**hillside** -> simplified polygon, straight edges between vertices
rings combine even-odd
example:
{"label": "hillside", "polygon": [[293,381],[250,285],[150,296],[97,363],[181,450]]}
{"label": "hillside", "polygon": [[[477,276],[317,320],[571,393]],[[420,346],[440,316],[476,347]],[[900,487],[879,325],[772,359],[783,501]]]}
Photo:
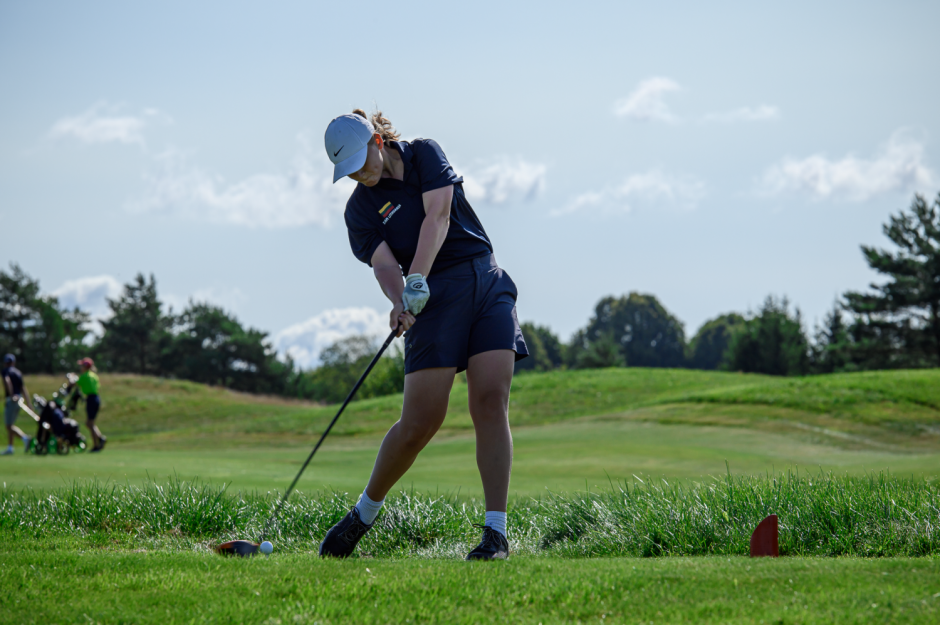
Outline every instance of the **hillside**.
{"label": "hillside", "polygon": [[[581,418],[626,419],[660,422],[779,429],[789,427],[816,429],[833,437],[835,443],[895,445],[934,450],[940,441],[940,369],[872,372],[792,378],[674,369],[615,368],[598,370],[561,371],[519,375],[513,381],[510,411],[512,426],[547,425]],[[166,442],[197,444],[200,439],[255,442],[271,437],[299,439],[318,436],[338,407],[270,397],[249,395],[189,382],[137,376],[103,374],[102,381],[104,404],[100,421],[116,439],[146,447]],[[396,395],[354,402],[334,429],[333,435],[346,436],[384,432],[400,415],[401,397]],[[465,430],[472,427],[466,405],[467,385],[458,381],[454,387],[444,430]],[[58,377],[32,376],[28,380],[31,391],[50,396],[60,381]]]}
{"label": "hillside", "polygon": [[[793,379],[715,372],[631,368],[525,374],[514,379],[510,410],[515,446],[512,487],[516,494],[534,495],[551,490],[581,490],[636,476],[697,479],[726,472],[754,474],[794,469],[859,473],[881,470],[933,478],[940,474],[940,370],[874,372]],[[77,477],[138,482],[175,476],[229,484],[236,488],[282,488],[290,481],[337,407],[248,395],[186,382],[125,375],[102,375],[104,405],[98,422],[110,439],[105,454],[41,458],[18,454],[0,460],[0,477],[5,487],[56,487]],[[361,489],[369,474],[381,436],[400,414],[400,395],[353,402],[301,481],[301,489]],[[474,438],[466,405],[466,383],[456,383],[445,427],[419,458],[400,486],[428,491],[480,493]],[[30,389],[48,396],[59,385],[59,378],[29,376]],[[20,425],[33,430],[23,416]]]}

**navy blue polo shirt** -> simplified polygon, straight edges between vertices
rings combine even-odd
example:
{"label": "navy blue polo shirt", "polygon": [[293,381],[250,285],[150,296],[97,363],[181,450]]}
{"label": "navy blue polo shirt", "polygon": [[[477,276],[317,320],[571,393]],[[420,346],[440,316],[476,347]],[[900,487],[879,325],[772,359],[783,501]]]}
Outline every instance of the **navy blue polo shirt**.
{"label": "navy blue polo shirt", "polygon": [[[2,373],[0,375],[4,378],[9,377],[11,382],[13,395],[23,395],[23,378],[21,373],[15,366],[11,366],[2,369]],[[11,396],[4,382],[4,389],[7,397]]]}
{"label": "navy blue polo shirt", "polygon": [[390,141],[386,144],[397,150],[404,164],[403,179],[383,178],[372,188],[358,183],[346,205],[345,218],[350,243],[354,256],[371,267],[371,259],[375,251],[383,241],[387,243],[404,273],[409,270],[416,252],[421,226],[425,217],[422,193],[454,184],[454,193],[451,208],[449,230],[432,266],[431,273],[492,253],[493,249],[481,223],[467,200],[462,187],[463,178],[456,175],[440,146],[431,139],[417,139],[411,142]]}

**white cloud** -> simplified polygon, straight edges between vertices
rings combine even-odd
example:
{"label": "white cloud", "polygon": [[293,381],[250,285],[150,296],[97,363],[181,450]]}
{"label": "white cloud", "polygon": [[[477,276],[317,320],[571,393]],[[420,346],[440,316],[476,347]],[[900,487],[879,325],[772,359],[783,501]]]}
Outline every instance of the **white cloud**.
{"label": "white cloud", "polygon": [[769,121],[778,119],[780,114],[778,107],[767,105],[762,105],[755,107],[743,107],[725,112],[707,114],[703,119],[708,122],[730,123],[739,122],[762,121]]}
{"label": "white cloud", "polygon": [[48,134],[54,138],[62,138],[71,137],[87,143],[117,143],[145,145],[144,130],[152,121],[159,119],[166,121],[170,119],[155,109],[146,109],[135,115],[120,114],[118,107],[104,103],[99,103],[79,115],[63,118],[54,123]]}
{"label": "white cloud", "polygon": [[128,208],[136,212],[162,212],[217,223],[233,224],[255,228],[287,228],[311,225],[328,226],[341,215],[354,184],[349,178],[332,184],[332,168],[312,162],[310,147],[303,137],[298,137],[299,147],[291,167],[285,172],[256,174],[235,182],[229,182],[220,176],[213,176],[189,165],[186,158],[177,152],[166,153],[157,159],[162,168],[159,173],[148,176],[148,189],[144,196],[128,203]]}
{"label": "white cloud", "polygon": [[388,316],[368,307],[355,308],[331,309],[289,327],[274,335],[272,343],[279,353],[290,355],[297,364],[304,368],[312,368],[318,365],[321,351],[341,339],[356,335],[385,336],[389,333]]}
{"label": "white cloud", "polygon": [[678,118],[670,112],[662,97],[667,93],[682,89],[675,81],[664,77],[653,77],[640,82],[636,89],[628,96],[615,104],[614,113],[617,115],[645,121],[658,121],[672,123],[677,122]]}
{"label": "white cloud", "polygon": [[621,184],[598,191],[588,192],[577,197],[565,208],[553,211],[552,215],[558,215],[591,209],[602,213],[627,212],[637,205],[669,205],[684,209],[693,209],[705,194],[705,183],[698,179],[690,176],[679,176],[667,174],[655,169],[648,172],[629,176]]}
{"label": "white cloud", "polygon": [[123,291],[123,285],[116,279],[109,275],[101,275],[78,278],[74,280],[67,281],[52,292],[62,306],[69,309],[77,307],[90,313],[92,317],[97,319],[110,317],[110,311],[106,299],[116,299]]}
{"label": "white cloud", "polygon": [[786,158],[766,170],[760,184],[762,192],[769,194],[776,194],[791,191],[808,193],[817,199],[835,198],[853,201],[864,201],[876,195],[888,192],[905,190],[910,191],[931,187],[936,184],[937,176],[924,162],[924,145],[899,131],[894,133],[888,141],[874,157],[869,159],[860,158],[850,154],[839,160],[831,160],[819,154],[800,159]]}
{"label": "white cloud", "polygon": [[481,202],[498,205],[514,201],[526,201],[537,197],[544,189],[546,166],[538,163],[530,163],[518,158],[501,157],[489,165],[470,169],[464,177],[464,188],[470,202]]}

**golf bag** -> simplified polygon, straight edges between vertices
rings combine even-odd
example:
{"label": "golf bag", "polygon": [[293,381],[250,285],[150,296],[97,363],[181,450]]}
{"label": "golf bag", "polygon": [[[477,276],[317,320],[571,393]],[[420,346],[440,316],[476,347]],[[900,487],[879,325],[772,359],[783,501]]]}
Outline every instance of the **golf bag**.
{"label": "golf bag", "polygon": [[62,455],[68,454],[73,448],[77,451],[84,451],[87,446],[85,437],[80,433],[79,425],[74,419],[68,418],[67,409],[60,407],[56,401],[46,401],[42,396],[34,395],[34,405],[40,408],[38,427],[38,432],[32,446],[34,454],[45,455],[51,453]]}

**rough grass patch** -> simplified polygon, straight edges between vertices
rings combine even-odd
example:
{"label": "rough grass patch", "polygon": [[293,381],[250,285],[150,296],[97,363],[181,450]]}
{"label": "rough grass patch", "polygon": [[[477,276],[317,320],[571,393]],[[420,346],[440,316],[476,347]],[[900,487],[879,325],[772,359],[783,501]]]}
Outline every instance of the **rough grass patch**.
{"label": "rough grass patch", "polygon": [[[550,554],[573,557],[638,556],[738,555],[747,553],[751,529],[769,513],[780,517],[780,552],[785,555],[922,556],[939,553],[940,489],[929,481],[880,473],[859,477],[787,473],[774,476],[726,476],[696,483],[686,481],[649,483],[638,480],[616,484],[601,492],[551,493],[537,499],[519,498],[511,502],[508,523],[511,544],[515,553]],[[56,537],[96,543],[109,536],[113,544],[149,548],[203,549],[215,541],[257,537],[280,496],[277,492],[230,493],[223,487],[176,479],[165,483],[150,482],[139,486],[80,481],[51,491],[0,490],[0,532],[37,543]],[[463,551],[479,537],[472,523],[482,521],[485,507],[480,499],[402,492],[390,497],[373,531],[362,542],[360,554],[378,557],[401,556],[444,557]],[[347,492],[327,492],[309,496],[298,493],[286,504],[269,537],[281,551],[313,551],[328,528],[346,513],[355,501]]]}

